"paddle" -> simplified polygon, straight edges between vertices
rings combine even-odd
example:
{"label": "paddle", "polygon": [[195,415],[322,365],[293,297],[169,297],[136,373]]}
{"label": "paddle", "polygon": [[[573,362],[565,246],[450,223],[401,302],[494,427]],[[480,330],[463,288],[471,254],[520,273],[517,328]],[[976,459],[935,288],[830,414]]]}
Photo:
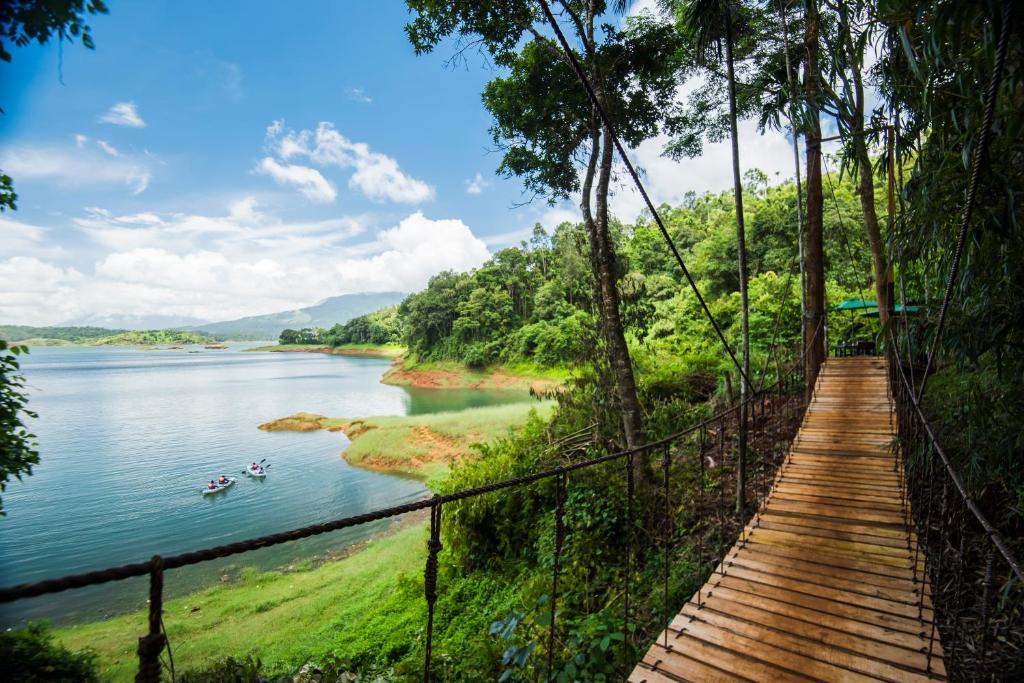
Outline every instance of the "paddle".
{"label": "paddle", "polygon": [[[246,468],[241,471],[242,474],[246,474],[251,468]],[[266,458],[259,460],[260,465],[266,461]]]}

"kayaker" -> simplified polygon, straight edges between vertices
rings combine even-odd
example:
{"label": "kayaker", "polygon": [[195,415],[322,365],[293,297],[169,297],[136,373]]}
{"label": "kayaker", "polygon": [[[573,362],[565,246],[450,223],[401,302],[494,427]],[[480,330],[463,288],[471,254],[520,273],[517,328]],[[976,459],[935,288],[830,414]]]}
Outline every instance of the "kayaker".
{"label": "kayaker", "polygon": [[254,471],[258,470],[257,469],[257,465],[254,461],[251,466],[251,470]]}
{"label": "kayaker", "polygon": [[212,480],[211,480],[208,485],[208,489],[211,490],[215,490],[216,488],[215,482]]}
{"label": "kayaker", "polygon": [[222,485],[226,483],[226,479],[225,476],[221,475],[218,479],[218,484],[220,484]]}
{"label": "kayaker", "polygon": [[264,473],[264,469],[261,465],[258,470],[259,475]]}

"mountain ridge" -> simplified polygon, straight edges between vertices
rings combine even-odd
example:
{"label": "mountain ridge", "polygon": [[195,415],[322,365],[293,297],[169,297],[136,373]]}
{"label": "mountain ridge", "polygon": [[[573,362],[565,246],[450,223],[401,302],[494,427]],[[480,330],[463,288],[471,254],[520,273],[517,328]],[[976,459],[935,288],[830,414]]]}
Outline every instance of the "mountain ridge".
{"label": "mountain ridge", "polygon": [[[247,341],[277,340],[284,329],[314,327],[328,328],[335,324],[343,324],[349,320],[400,303],[407,295],[401,292],[372,292],[340,295],[326,298],[311,306],[224,321],[202,322],[189,325],[165,325],[161,327],[138,328],[125,326],[113,327],[71,324],[46,326],[0,325],[0,337],[10,342],[33,338],[51,338],[75,342],[132,331],[148,331],[167,330],[202,333],[219,339]],[[88,319],[127,320],[131,318],[140,320],[148,319],[152,316],[105,317],[94,316]]]}
{"label": "mountain ridge", "polygon": [[400,303],[407,295],[401,292],[376,292],[368,293],[345,294],[326,298],[311,306],[268,314],[244,317],[232,320],[198,324],[177,328],[188,331],[204,332],[210,335],[232,339],[265,340],[276,340],[283,329],[294,328],[319,327],[328,328],[335,324],[342,324],[353,318]]}

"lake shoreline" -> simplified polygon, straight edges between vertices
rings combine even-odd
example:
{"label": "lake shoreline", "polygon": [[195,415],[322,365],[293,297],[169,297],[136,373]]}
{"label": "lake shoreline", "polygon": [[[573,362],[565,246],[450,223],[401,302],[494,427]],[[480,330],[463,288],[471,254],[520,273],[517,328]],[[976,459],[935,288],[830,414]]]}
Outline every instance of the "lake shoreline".
{"label": "lake shoreline", "polygon": [[278,344],[245,349],[246,352],[299,353],[320,353],[329,355],[352,356],[358,357],[399,358],[405,351],[404,347],[389,345],[348,345],[340,347],[333,347],[322,345]]}
{"label": "lake shoreline", "polygon": [[331,355],[391,358],[393,363],[380,380],[383,384],[421,389],[522,389],[537,397],[545,396],[556,390],[571,374],[565,369],[497,365],[483,369],[471,368],[461,363],[449,361],[413,362],[407,358],[405,346],[362,344],[337,347],[293,344],[265,346],[246,349],[247,352],[300,353],[321,353]]}

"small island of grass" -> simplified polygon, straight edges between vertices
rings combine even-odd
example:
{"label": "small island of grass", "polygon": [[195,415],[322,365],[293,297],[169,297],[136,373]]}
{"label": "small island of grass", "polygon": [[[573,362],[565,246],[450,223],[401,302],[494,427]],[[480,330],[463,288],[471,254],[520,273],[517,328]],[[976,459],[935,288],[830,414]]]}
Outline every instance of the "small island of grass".
{"label": "small island of grass", "polygon": [[398,358],[406,351],[404,346],[393,344],[347,344],[335,347],[322,344],[277,344],[244,349],[250,352],[291,352],[322,353],[336,355],[380,357],[387,358]]}
{"label": "small island of grass", "polygon": [[528,402],[473,408],[457,411],[409,416],[383,416],[352,419],[327,417],[310,413],[300,413],[259,425],[264,431],[315,431],[321,429],[343,432],[351,442],[342,455],[347,462],[358,467],[410,476],[429,482],[438,480],[446,474],[452,465],[475,456],[474,445],[492,440],[525,423],[531,411],[536,411],[543,417],[549,416],[555,404],[551,400],[538,403]]}

